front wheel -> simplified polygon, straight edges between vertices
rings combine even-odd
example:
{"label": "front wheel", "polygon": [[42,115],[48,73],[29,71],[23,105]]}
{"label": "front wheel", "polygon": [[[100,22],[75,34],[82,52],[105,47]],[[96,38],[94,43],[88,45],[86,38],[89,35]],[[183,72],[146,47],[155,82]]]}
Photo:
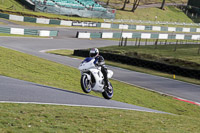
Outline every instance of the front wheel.
{"label": "front wheel", "polygon": [[105,99],[111,99],[113,96],[113,87],[111,83],[109,81],[109,87],[105,88],[104,87],[104,92],[102,94]]}
{"label": "front wheel", "polygon": [[87,75],[82,75],[81,78],[81,86],[82,90],[86,93],[90,93],[92,89],[91,85],[91,81],[88,79]]}

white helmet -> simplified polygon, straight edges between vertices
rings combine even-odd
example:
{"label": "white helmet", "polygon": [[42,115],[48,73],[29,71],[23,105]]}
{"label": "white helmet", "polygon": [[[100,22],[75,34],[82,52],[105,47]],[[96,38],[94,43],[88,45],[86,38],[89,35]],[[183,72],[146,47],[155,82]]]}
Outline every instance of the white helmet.
{"label": "white helmet", "polygon": [[91,57],[95,57],[99,55],[99,50],[96,48],[92,48],[89,53],[90,58]]}

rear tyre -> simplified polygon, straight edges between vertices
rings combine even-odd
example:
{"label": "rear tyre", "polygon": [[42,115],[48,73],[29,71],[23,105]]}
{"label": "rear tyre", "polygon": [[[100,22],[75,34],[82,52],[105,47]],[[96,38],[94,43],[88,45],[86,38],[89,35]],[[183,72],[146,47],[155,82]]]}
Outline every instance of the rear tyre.
{"label": "rear tyre", "polygon": [[81,86],[82,90],[86,93],[90,93],[92,89],[91,85],[91,81],[88,79],[87,75],[82,75],[81,78]]}
{"label": "rear tyre", "polygon": [[104,92],[102,94],[105,99],[111,99],[113,96],[113,87],[111,83],[109,81],[109,87],[105,88],[104,87]]}

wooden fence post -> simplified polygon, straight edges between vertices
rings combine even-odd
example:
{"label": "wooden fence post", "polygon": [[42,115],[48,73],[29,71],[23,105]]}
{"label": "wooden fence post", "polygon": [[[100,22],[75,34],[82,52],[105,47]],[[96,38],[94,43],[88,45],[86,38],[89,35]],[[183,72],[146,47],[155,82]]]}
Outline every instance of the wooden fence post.
{"label": "wooden fence post", "polygon": [[158,39],[156,39],[155,44],[155,48],[153,49],[157,49]]}

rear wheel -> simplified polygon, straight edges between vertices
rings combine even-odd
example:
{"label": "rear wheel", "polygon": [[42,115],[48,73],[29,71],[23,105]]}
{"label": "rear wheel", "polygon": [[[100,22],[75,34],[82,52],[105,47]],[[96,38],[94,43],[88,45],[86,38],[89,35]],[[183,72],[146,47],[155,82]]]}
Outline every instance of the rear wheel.
{"label": "rear wheel", "polygon": [[102,94],[105,99],[111,99],[113,96],[113,87],[111,83],[109,81],[109,87],[105,88],[104,87],[104,92]]}
{"label": "rear wheel", "polygon": [[90,93],[92,89],[91,85],[91,81],[88,79],[87,75],[82,75],[81,78],[81,86],[82,90],[86,93]]}

